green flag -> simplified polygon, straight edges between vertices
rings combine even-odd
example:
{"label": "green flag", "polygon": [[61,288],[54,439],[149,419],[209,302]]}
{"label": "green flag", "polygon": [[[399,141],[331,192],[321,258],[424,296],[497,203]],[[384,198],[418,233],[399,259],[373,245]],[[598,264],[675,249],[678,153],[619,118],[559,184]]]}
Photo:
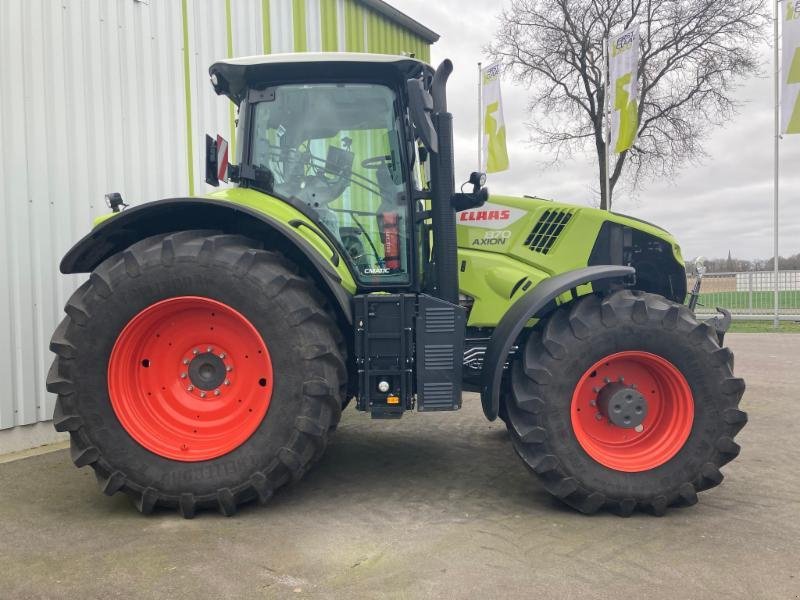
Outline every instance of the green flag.
{"label": "green flag", "polygon": [[488,173],[500,172],[509,169],[509,161],[506,140],[506,129],[504,120],[500,87],[500,64],[496,63],[481,70],[482,98],[483,164],[481,169]]}
{"label": "green flag", "polygon": [[613,152],[620,153],[631,148],[635,141],[638,131],[638,97],[639,93],[638,76],[638,68],[640,41],[639,28],[638,24],[627,29],[620,35],[609,40],[609,76],[610,98],[612,114],[611,125],[611,148]]}
{"label": "green flag", "polygon": [[782,100],[783,132],[787,134],[800,134],[800,0],[787,0],[783,24],[783,73]]}

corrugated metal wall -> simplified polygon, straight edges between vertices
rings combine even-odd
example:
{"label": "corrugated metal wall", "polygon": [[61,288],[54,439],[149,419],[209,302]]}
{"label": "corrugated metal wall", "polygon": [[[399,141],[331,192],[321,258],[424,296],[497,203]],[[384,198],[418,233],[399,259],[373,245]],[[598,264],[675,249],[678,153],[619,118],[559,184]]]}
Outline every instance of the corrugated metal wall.
{"label": "corrugated metal wall", "polygon": [[81,278],[60,276],[57,264],[67,249],[88,231],[93,218],[107,211],[102,197],[109,191],[119,191],[131,204],[171,196],[205,193],[202,158],[204,133],[219,132],[234,142],[232,106],[212,93],[206,70],[214,59],[272,52],[338,50],[395,53],[411,52],[428,61],[428,42],[354,0],[1,0],[0,4],[0,142],[3,151],[0,166],[1,253],[0,260],[0,429],[51,419],[55,399],[43,389],[51,358],[46,343],[61,317],[63,305]]}

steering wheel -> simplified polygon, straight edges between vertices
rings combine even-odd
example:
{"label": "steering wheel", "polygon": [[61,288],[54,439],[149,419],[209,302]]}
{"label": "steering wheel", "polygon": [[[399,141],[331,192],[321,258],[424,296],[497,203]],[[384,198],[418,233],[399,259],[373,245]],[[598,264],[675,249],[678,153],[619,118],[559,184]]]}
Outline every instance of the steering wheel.
{"label": "steering wheel", "polygon": [[366,169],[377,170],[386,165],[391,160],[391,156],[387,155],[377,156],[368,158],[361,161],[361,166]]}

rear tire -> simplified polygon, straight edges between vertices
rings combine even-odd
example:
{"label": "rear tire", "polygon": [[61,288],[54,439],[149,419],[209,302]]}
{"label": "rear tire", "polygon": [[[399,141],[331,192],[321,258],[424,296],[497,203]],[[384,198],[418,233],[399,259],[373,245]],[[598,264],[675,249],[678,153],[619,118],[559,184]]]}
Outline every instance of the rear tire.
{"label": "rear tire", "polygon": [[[79,467],[91,465],[103,492],[109,495],[122,491],[130,496],[141,513],[151,513],[157,506],[178,509],[187,519],[203,508],[215,508],[230,517],[240,504],[254,500],[265,502],[284,484],[299,480],[324,451],[329,433],[339,421],[346,382],[344,346],[333,317],[310,281],[299,275],[295,266],[279,254],[260,249],[260,244],[244,237],[208,231],[185,231],[151,237],[104,261],[66,303],[66,317],[53,335],[50,348],[56,355],[48,377],[47,388],[58,395],[54,417],[55,429],[70,432],[72,461]],[[215,303],[241,318],[241,326],[256,337],[236,348],[239,334],[227,337],[229,348],[219,371],[228,363],[231,377],[199,397],[198,389],[188,392],[187,377],[199,377],[196,370],[187,374],[186,359],[162,366],[136,355],[142,344],[153,346],[155,339],[186,316],[181,306],[158,321],[160,307],[174,303],[176,298],[195,299],[200,312]],[[190,359],[196,344],[212,346],[222,333],[188,323],[157,341],[165,357],[172,355],[172,339]],[[224,402],[213,424],[201,423],[193,433],[181,410]],[[149,311],[155,316],[156,328],[139,333],[133,345],[120,334]],[[150,387],[159,399],[148,414],[138,409],[148,399]],[[268,358],[251,369],[257,348],[268,348]],[[238,410],[236,419],[225,419],[227,407]],[[202,442],[207,445],[191,458],[188,453]],[[274,380],[259,379],[262,367]],[[267,410],[263,418],[253,417],[251,411]],[[238,383],[232,375],[241,373],[248,380]],[[175,459],[182,449],[187,450],[187,459]],[[160,393],[152,376],[163,379]],[[138,375],[139,363],[147,376]],[[114,358],[123,346],[123,358]],[[208,405],[210,416],[217,404]],[[124,415],[120,406],[133,411]]]}
{"label": "rear tire", "polygon": [[[668,507],[695,504],[698,492],[717,486],[724,478],[719,469],[738,455],[740,447],[732,440],[746,423],[748,415],[737,408],[745,388],[743,381],[732,376],[733,356],[728,348],[720,348],[714,329],[697,321],[689,309],[652,293],[621,291],[603,299],[592,294],[558,310],[532,332],[520,357],[513,364],[506,404],[509,429],[516,452],[551,494],[584,513],[593,513],[603,508],[624,516],[641,509],[661,516]],[[639,429],[615,426],[607,414],[601,414],[599,393],[607,385],[617,385],[617,378],[595,377],[603,368],[609,376],[615,366],[651,383],[641,390],[652,414]]]}

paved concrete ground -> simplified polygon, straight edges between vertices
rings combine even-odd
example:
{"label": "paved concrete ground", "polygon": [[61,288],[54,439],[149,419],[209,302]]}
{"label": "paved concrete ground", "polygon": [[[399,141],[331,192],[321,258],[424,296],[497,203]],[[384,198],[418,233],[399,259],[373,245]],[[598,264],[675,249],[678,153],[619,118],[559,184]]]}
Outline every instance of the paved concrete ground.
{"label": "paved concrete ground", "polygon": [[294,488],[282,492],[269,507],[252,506],[231,519],[207,513],[187,522],[171,512],[142,518],[122,495],[107,499],[97,491],[91,471],[74,469],[65,450],[0,465],[0,598],[10,598],[428,598],[744,598],[795,599],[800,597],[800,401],[795,379],[800,371],[800,335],[742,334],[730,336],[739,374],[749,382],[743,405],[752,419],[738,439],[744,449],[740,458],[725,469],[726,478],[721,487],[701,495],[699,505],[657,518],[641,514],[625,520],[611,515],[583,516],[553,502],[517,460],[501,425],[484,421],[474,395],[465,400],[465,410],[457,414],[410,414],[398,422],[373,421],[349,409],[323,462]]}

